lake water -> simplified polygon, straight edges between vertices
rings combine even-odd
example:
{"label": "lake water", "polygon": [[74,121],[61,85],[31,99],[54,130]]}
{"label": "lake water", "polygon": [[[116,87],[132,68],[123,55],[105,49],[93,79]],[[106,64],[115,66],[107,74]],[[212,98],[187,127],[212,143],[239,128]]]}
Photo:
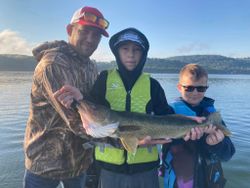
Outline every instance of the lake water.
{"label": "lake water", "polygon": [[[22,181],[24,170],[24,165],[23,142],[25,127],[28,116],[29,104],[29,98],[31,86],[32,74],[31,72],[0,72],[0,188],[22,188]],[[222,115],[227,125],[231,130],[233,134],[231,138],[235,145],[236,149],[236,153],[230,161],[223,164],[225,175],[228,181],[227,182],[226,188],[233,188],[237,187],[244,188],[248,188],[250,181],[250,135],[250,109],[249,105],[250,99],[250,75],[210,75],[209,82],[210,87],[207,92],[207,96],[214,98],[216,101],[215,105]],[[179,95],[178,91],[176,89],[176,84],[179,76],[175,74],[155,74],[152,76],[159,80],[165,91],[168,101],[171,101]]]}

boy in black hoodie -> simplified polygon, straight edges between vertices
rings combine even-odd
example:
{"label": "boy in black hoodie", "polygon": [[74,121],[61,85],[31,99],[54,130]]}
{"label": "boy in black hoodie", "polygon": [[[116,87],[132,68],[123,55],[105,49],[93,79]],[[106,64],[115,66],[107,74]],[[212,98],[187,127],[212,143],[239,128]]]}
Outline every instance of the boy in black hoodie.
{"label": "boy in black hoodie", "polygon": [[[143,33],[134,28],[128,28],[119,32],[112,36],[109,42],[110,47],[116,59],[118,69],[115,69],[101,72],[91,92],[92,96],[97,103],[105,105],[116,111],[127,111],[151,114],[162,115],[173,113],[167,102],[163,88],[160,85],[158,81],[150,77],[150,75],[142,71],[146,61],[149,48],[149,42]],[[156,145],[141,145],[138,149],[136,154],[134,155],[128,152],[123,148],[118,140],[110,139],[108,144],[100,144],[95,149],[95,158],[97,165],[101,168],[99,186],[101,188],[117,187],[122,188],[158,188],[159,184],[157,174],[157,168],[159,164],[159,159]],[[145,139],[141,143],[145,143]]]}

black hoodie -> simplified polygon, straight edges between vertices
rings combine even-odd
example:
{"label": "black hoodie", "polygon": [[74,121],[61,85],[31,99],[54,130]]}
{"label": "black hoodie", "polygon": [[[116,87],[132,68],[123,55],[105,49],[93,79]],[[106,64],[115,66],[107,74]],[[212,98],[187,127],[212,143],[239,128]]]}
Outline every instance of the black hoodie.
{"label": "black hoodie", "polygon": [[[118,71],[120,75],[124,85],[127,92],[131,90],[134,84],[141,74],[147,58],[148,48],[149,50],[149,44],[147,39],[141,32],[134,28],[128,28],[123,30],[112,36],[109,42],[110,47],[112,51],[115,56],[118,67]],[[150,89],[151,99],[146,106],[146,111],[148,114],[151,113],[158,115],[164,115],[168,114],[173,113],[172,109],[168,105],[163,88],[160,86],[159,82],[152,78],[150,78]],[[136,68],[132,71],[128,71],[121,62],[118,53],[118,47],[128,41],[136,42],[143,50],[143,54],[141,59],[139,63]],[[159,165],[159,161],[147,162],[149,163],[129,164],[125,163],[121,165],[116,165],[99,161],[95,161],[97,165],[104,169],[116,172],[130,174],[142,172],[155,168]],[[110,107],[109,102],[105,99],[106,93],[106,84],[108,73],[108,71],[104,71],[100,73],[100,75],[95,83],[91,93],[95,103],[98,103]],[[108,138],[107,142],[112,145],[119,147],[119,143],[115,140],[111,138]],[[126,100],[126,110],[130,112],[130,108],[127,108],[129,101],[130,100]]]}
{"label": "black hoodie", "polygon": [[[145,35],[138,30],[134,28],[128,28],[119,32],[112,36],[109,42],[110,49],[111,49],[116,59],[117,64],[118,66],[118,70],[127,91],[131,90],[136,81],[139,77],[141,74],[147,58],[147,54],[149,49],[149,43]],[[139,63],[135,69],[131,71],[127,70],[121,62],[118,52],[118,48],[127,41],[131,41],[136,43],[142,48],[143,52],[141,59]]]}
{"label": "black hoodie", "polygon": [[[115,56],[118,67],[118,71],[120,75],[124,85],[127,92],[131,90],[136,81],[142,73],[142,71],[146,61],[149,48],[149,43],[145,35],[138,30],[134,28],[128,28],[119,32],[112,36],[109,42],[110,48]],[[165,115],[173,112],[171,108],[168,105],[163,88],[161,86],[157,80],[150,78],[150,85],[151,99],[146,107],[146,113],[152,113],[158,115]],[[142,57],[139,63],[135,69],[131,71],[127,70],[123,65],[120,60],[118,53],[118,48],[127,41],[131,41],[136,43],[142,48],[143,52]],[[99,76],[93,87],[91,94],[95,102],[109,107],[111,106],[105,98],[106,90],[106,83],[108,72],[106,71],[102,71]]]}

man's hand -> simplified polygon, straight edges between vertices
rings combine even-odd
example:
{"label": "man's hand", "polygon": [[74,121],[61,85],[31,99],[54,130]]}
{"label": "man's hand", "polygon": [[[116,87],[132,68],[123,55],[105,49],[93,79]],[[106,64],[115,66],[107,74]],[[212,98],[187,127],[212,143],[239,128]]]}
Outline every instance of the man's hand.
{"label": "man's hand", "polygon": [[[191,140],[197,140],[201,138],[203,136],[204,132],[204,128],[200,127],[195,127],[191,129],[190,132],[187,133],[183,139],[186,141]],[[205,120],[207,119],[205,117],[189,116],[187,117],[189,118],[196,121],[197,123],[201,123]]]}
{"label": "man's hand", "polygon": [[67,108],[70,108],[74,98],[75,99],[78,100],[76,101],[83,99],[83,97],[81,93],[78,88],[74,87],[70,85],[64,85],[63,87],[54,93],[54,97],[64,106]]}

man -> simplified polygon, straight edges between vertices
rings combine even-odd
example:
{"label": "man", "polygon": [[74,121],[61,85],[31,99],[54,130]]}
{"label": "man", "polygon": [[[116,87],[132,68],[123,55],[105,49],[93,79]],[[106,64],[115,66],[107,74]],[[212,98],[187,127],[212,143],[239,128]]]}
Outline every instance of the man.
{"label": "man", "polygon": [[89,7],[83,7],[75,12],[70,23],[67,27],[68,39],[68,43],[64,41],[57,41],[45,43],[33,50],[33,54],[39,62],[34,72],[31,96],[30,114],[27,124],[24,143],[25,159],[25,165],[26,169],[24,179],[24,187],[27,188],[33,187],[38,188],[56,188],[61,181],[65,187],[80,188],[84,187],[86,176],[86,170],[92,162],[92,146],[88,143],[89,139],[86,135],[79,118],[76,113],[63,107],[58,103],[53,94],[66,83],[70,84],[78,88],[86,96],[87,96],[97,76],[97,71],[96,66],[91,62],[89,58],[96,49],[101,39],[101,35],[108,37],[107,29],[109,24],[100,11],[95,8]]}

